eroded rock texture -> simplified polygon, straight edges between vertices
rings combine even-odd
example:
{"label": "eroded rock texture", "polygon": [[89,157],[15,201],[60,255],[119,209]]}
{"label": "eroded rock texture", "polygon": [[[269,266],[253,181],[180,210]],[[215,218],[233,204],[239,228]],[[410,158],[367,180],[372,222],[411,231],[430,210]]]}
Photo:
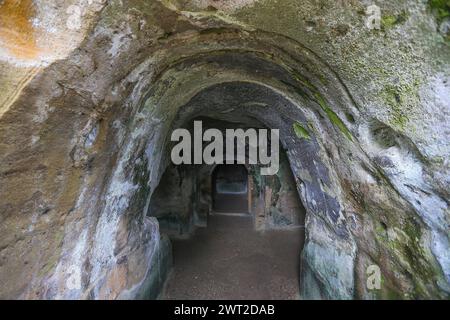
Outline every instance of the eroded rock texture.
{"label": "eroded rock texture", "polygon": [[[296,182],[297,191],[306,209],[306,241],[302,256],[302,297],[335,299],[418,298],[448,298],[450,293],[449,135],[450,101],[449,79],[448,4],[443,1],[382,1],[381,30],[366,28],[366,9],[372,1],[267,0],[201,1],[154,0],[106,1],[69,0],[56,2],[3,0],[0,6],[0,298],[134,299],[156,296],[170,264],[170,242],[160,235],[157,219],[148,214],[151,196],[170,161],[168,143],[172,127],[199,116],[213,117],[226,121],[255,121],[267,128],[280,128],[280,138]],[[368,290],[366,283],[368,265],[378,265],[382,273],[382,290]]]}

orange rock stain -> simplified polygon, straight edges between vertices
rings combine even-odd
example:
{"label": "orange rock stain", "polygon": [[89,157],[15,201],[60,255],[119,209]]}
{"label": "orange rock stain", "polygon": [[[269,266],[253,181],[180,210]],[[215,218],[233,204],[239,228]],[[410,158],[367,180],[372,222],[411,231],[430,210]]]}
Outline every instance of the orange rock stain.
{"label": "orange rock stain", "polygon": [[36,44],[35,31],[31,21],[35,13],[32,0],[4,0],[0,2],[0,41],[2,46],[8,50],[13,56],[17,58],[30,60],[37,57],[40,51]]}

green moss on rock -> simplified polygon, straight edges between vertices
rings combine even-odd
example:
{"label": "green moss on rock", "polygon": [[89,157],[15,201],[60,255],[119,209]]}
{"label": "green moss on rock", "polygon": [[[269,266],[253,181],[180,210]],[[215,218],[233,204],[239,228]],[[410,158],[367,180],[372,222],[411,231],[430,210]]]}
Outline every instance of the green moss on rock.
{"label": "green moss on rock", "polygon": [[385,30],[393,27],[406,21],[408,17],[408,13],[407,15],[406,11],[403,11],[399,14],[395,15],[386,15],[382,16],[381,21],[381,27]]}
{"label": "green moss on rock", "polygon": [[310,134],[307,129],[304,128],[299,122],[295,122],[293,125],[293,129],[295,133],[298,138],[302,138],[308,140],[312,139],[311,138]]}
{"label": "green moss on rock", "polygon": [[351,133],[348,129],[344,123],[334,111],[329,107],[325,101],[325,100],[320,94],[316,93],[315,97],[322,109],[327,115],[330,121],[351,141],[353,141],[353,138]]}
{"label": "green moss on rock", "polygon": [[404,130],[409,120],[408,114],[412,113],[417,105],[419,104],[420,100],[418,92],[419,88],[419,84],[417,81],[413,83],[392,85],[387,85],[381,93],[381,95],[386,104],[390,107],[390,124],[400,130]]}
{"label": "green moss on rock", "polygon": [[428,5],[431,9],[436,18],[437,18],[438,22],[442,22],[446,18],[450,17],[450,0],[428,0]]}

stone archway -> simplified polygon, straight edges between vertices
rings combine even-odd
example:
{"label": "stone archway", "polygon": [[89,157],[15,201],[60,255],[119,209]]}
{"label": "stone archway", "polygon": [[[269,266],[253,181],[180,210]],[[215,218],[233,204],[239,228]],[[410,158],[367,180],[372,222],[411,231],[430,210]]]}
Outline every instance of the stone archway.
{"label": "stone archway", "polygon": [[[302,254],[302,296],[307,298],[352,299],[352,298],[448,298],[450,288],[447,140],[448,81],[443,70],[448,70],[448,50],[439,23],[426,3],[406,0],[407,15],[401,2],[384,1],[383,6],[391,22],[376,31],[366,29],[359,12],[364,12],[362,4],[327,2],[324,6],[312,1],[303,6],[294,0],[276,11],[268,10],[267,3],[253,2],[251,8],[239,5],[220,6],[224,11],[199,6],[189,1],[177,4],[171,1],[87,3],[82,30],[67,32],[64,21],[57,20],[61,31],[49,38],[48,17],[63,19],[64,15],[48,13],[66,12],[64,5],[49,8],[48,5],[27,1],[39,10],[26,10],[27,17],[16,16],[45,43],[65,43],[60,39],[83,40],[75,51],[66,47],[51,58],[39,50],[34,52],[41,55],[25,62],[13,52],[0,55],[3,81],[1,85],[8,94],[0,101],[1,253],[0,278],[3,280],[0,297],[98,299],[141,298],[159,282],[167,242],[161,236],[157,219],[147,215],[152,197],[169,162],[167,141],[172,128],[201,111],[192,102],[203,106],[204,116],[219,116],[224,120],[233,108],[246,122],[255,120],[268,128],[279,128],[297,191],[306,209],[307,240]],[[383,288],[373,292],[366,287],[366,267],[377,264],[383,273]],[[75,288],[67,287],[67,278],[80,285]],[[28,19],[28,11],[45,20]]]}

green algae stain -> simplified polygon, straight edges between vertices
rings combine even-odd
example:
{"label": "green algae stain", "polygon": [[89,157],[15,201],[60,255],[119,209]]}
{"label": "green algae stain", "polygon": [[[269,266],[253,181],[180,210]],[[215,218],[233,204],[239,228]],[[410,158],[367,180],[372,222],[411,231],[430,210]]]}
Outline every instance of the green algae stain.
{"label": "green algae stain", "polygon": [[348,129],[344,123],[339,117],[327,104],[324,99],[320,94],[316,93],[315,97],[322,109],[327,115],[330,121],[351,141],[353,141],[353,138],[351,133]]}
{"label": "green algae stain", "polygon": [[[420,226],[413,219],[402,222],[401,226],[392,226],[388,228],[379,222],[375,225],[374,232],[376,240],[381,247],[397,258],[398,264],[397,268],[400,268],[401,272],[405,272],[411,274],[420,275],[412,279],[412,288],[406,292],[402,293],[405,298],[411,298],[415,299],[422,298],[426,298],[432,296],[439,296],[439,293],[433,292],[433,288],[432,284],[440,272],[436,267],[429,265],[427,261],[431,258],[421,245],[422,232]],[[384,296],[389,299],[390,295],[385,296],[387,292],[383,292]],[[394,291],[390,293],[395,293],[395,289]]]}
{"label": "green algae stain", "polygon": [[53,249],[49,251],[52,253],[51,255],[43,266],[39,271],[38,273],[39,277],[43,277],[52,273],[56,268],[58,264],[62,249],[62,245],[64,238],[65,233],[61,230],[60,230],[58,231],[57,231],[52,242],[53,246]]}
{"label": "green algae stain", "polygon": [[305,87],[311,90],[312,91],[316,91],[316,89],[312,83],[310,82],[297,72],[295,71],[291,71],[291,74],[294,79]]}
{"label": "green algae stain", "polygon": [[307,140],[311,140],[311,138],[310,134],[307,129],[306,129],[298,122],[294,122],[293,127],[293,129],[295,133],[298,138],[302,138]]}
{"label": "green algae stain", "polygon": [[414,114],[414,110],[420,105],[419,89],[420,85],[419,80],[412,83],[402,83],[395,85],[389,85],[384,87],[380,94],[384,101],[390,109],[390,117],[389,121],[391,125],[401,130],[405,130],[407,124],[409,123],[410,119],[409,115]]}
{"label": "green algae stain", "polygon": [[397,20],[395,16],[393,15],[387,15],[382,17],[381,22],[382,27],[385,29],[389,28],[395,25]]}
{"label": "green algae stain", "polygon": [[445,19],[449,17],[450,17],[450,0],[428,0],[428,5],[433,13],[436,17],[438,22],[440,23],[441,22]]}
{"label": "green algae stain", "polygon": [[403,10],[400,14],[394,15],[384,15],[381,19],[381,25],[384,31],[385,30],[386,30],[404,22],[408,19],[408,14],[404,11]]}

